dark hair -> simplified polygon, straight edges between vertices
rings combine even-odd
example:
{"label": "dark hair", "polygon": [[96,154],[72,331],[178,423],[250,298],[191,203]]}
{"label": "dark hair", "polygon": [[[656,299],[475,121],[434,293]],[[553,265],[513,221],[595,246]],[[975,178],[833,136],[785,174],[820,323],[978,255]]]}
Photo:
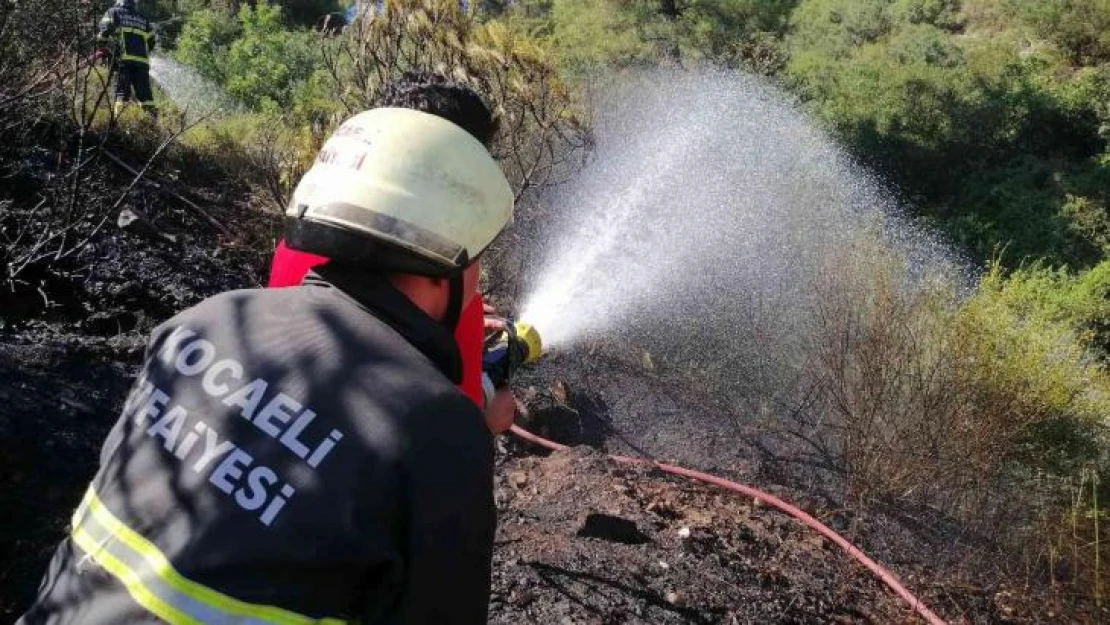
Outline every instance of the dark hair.
{"label": "dark hair", "polygon": [[404,108],[420,111],[441,117],[459,126],[488,147],[497,130],[498,122],[487,105],[475,91],[460,83],[450,81],[441,75],[422,72],[405,72],[398,78],[384,85],[377,99],[377,106]]}

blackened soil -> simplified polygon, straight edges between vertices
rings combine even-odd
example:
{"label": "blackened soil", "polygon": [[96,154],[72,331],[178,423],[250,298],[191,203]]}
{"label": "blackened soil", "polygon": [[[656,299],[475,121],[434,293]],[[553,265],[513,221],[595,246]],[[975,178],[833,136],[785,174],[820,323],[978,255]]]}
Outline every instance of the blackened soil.
{"label": "blackened soil", "polygon": [[[844,553],[789,517],[731,493],[685,482],[650,469],[614,465],[588,446],[551,455],[508,441],[499,457],[495,486],[499,512],[490,617],[492,623],[877,623],[919,622],[897,599]],[[34,342],[25,334],[0,339],[0,497],[5,509],[0,518],[0,623],[14,620],[30,600],[52,551],[65,534],[68,519],[96,468],[100,446],[116,416],[142,355],[143,337],[137,334],[105,338],[39,331]],[[1050,606],[1047,588],[992,588],[947,576],[931,567],[931,554],[921,550],[884,563],[946,619],[972,623],[1098,622],[1094,616]],[[573,393],[560,412],[551,408],[562,401],[547,397],[549,428],[552,414],[586,415],[604,402],[587,396],[576,402]],[[776,494],[795,501],[820,519],[837,519],[836,511],[823,509],[800,493],[762,484]],[[624,450],[630,435],[610,433],[601,443]],[[561,424],[577,431],[593,429],[588,420]],[[530,403],[536,408],[545,402],[537,393]]]}
{"label": "blackened soil", "polygon": [[141,342],[122,338],[111,342],[80,337],[41,337],[35,342],[11,341],[0,343],[0,497],[4,510],[0,518],[0,622],[10,622],[30,600],[52,551],[65,532],[71,514],[95,470],[100,446],[112,424],[138,364]]}
{"label": "blackened soil", "polygon": [[[0,622],[12,622],[30,602],[52,552],[65,533],[71,515],[95,471],[102,442],[112,426],[143,355],[147,334],[159,323],[208,296],[231,289],[258,286],[273,245],[267,239],[275,217],[239,205],[213,209],[230,234],[219,234],[168,198],[146,188],[132,193],[124,207],[143,207],[154,225],[147,233],[117,227],[114,217],[93,215],[81,222],[70,240],[86,241],[76,252],[56,261],[47,257],[23,267],[16,280],[0,284],[0,506]],[[47,217],[32,210],[7,209],[0,216],[0,225],[10,231],[47,232],[52,226]],[[7,275],[8,262],[25,254],[34,237],[25,236],[20,243],[0,248],[0,274]]]}
{"label": "blackened soil", "polygon": [[581,359],[554,353],[518,378],[529,414],[519,420],[526,428],[576,448],[549,456],[528,444],[509,442],[497,475],[500,516],[495,562],[493,617],[495,622],[580,623],[859,623],[922,622],[916,615],[849,556],[789,516],[728,491],[605,460],[598,451],[652,459],[701,470],[759,488],[806,510],[880,563],[935,612],[951,623],[1110,623],[1109,611],[1037,580],[976,563],[990,538],[956,540],[942,520],[916,514],[843,509],[824,480],[788,478],[764,434],[707,398],[627,356],[597,353]]}
{"label": "blackened soil", "polygon": [[[914,615],[852,560],[791,518],[729,493],[692,484],[646,469],[615,466],[588,448],[546,456],[524,445],[507,443],[500,457],[496,480],[500,520],[495,550],[491,622],[503,623],[916,623]],[[155,324],[212,293],[257,285],[270,250],[264,236],[249,245],[204,231],[190,216],[167,210],[156,223],[174,242],[108,228],[67,264],[36,267],[19,290],[6,292],[0,310],[0,607],[0,622],[10,622],[24,610],[97,464],[100,447],[117,414],[142,356],[146,334]],[[533,410],[527,425],[559,440],[627,454],[655,457],[708,470],[768,488],[843,531],[851,524],[811,491],[778,488],[759,457],[758,445],[731,428],[728,415],[649,372],[585,351],[553,358],[521,379],[520,390]],[[956,622],[1096,622],[1095,612],[1055,608],[1047,588],[1014,587],[952,577],[937,567],[934,547],[911,537],[873,553],[938,612]],[[866,551],[881,544],[875,537],[896,536],[900,526],[887,519],[855,519],[850,537]],[[267,232],[267,218],[246,212],[219,214],[234,232]]]}
{"label": "blackened soil", "polygon": [[497,493],[502,511],[495,559],[493,623],[742,623],[799,622],[808,623],[913,622],[912,616],[873,578],[822,539],[791,518],[768,511],[747,500],[683,483],[647,469],[621,467],[583,447],[546,458],[522,457],[506,460],[497,476]]}

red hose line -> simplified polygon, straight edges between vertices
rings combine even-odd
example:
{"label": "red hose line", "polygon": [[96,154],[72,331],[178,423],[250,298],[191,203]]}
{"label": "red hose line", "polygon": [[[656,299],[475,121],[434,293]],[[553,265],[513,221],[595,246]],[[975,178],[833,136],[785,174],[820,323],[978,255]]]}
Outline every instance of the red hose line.
{"label": "red hose line", "polygon": [[[796,518],[838,546],[866,567],[931,625],[944,625],[945,622],[934,613],[920,600],[902,585],[893,574],[865,554],[833,530],[802,510],[774,496],[754,488],[702,472],[649,460],[617,455],[608,455],[610,459],[619,463],[654,466],[667,473],[710,484],[746,495],[778,509]],[[538,436],[514,424],[511,428],[512,433],[525,440],[545,448],[556,451],[567,449],[566,445],[560,444]]]}

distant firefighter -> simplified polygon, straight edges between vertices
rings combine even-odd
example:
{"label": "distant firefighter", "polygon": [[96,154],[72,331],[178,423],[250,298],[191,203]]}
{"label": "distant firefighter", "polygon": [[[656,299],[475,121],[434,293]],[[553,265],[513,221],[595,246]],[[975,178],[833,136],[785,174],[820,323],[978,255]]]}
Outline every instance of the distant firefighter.
{"label": "distant firefighter", "polygon": [[117,77],[115,108],[117,115],[126,103],[135,99],[151,116],[156,116],[149,74],[150,54],[156,44],[155,34],[150,22],[137,10],[135,0],[116,0],[115,5],[107,11],[100,21],[99,26],[97,57],[102,59],[110,57],[115,66]]}

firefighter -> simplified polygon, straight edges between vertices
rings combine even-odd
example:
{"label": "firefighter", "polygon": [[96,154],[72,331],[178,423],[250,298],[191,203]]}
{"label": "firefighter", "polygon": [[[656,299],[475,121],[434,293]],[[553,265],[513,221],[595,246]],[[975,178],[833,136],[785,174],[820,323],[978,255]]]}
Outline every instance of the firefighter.
{"label": "firefighter", "polygon": [[135,0],[116,0],[115,5],[106,12],[100,21],[98,39],[101,46],[97,54],[98,58],[111,57],[117,74],[115,112],[117,116],[128,101],[132,101],[132,96],[152,117],[157,115],[153,98],[149,73],[150,65],[150,54],[156,46],[155,33],[150,23],[137,9]]}
{"label": "firefighter", "polygon": [[154,329],[143,367],[102,450],[101,463],[23,623],[343,623],[484,623],[487,613],[495,516],[492,488],[493,434],[480,409],[455,386],[461,378],[461,358],[452,334],[462,310],[476,294],[480,255],[512,217],[513,197],[508,182],[486,147],[496,125],[489,110],[475,92],[453,83],[423,83],[404,85],[411,108],[371,108],[339,126],[296,189],[287,210],[286,241],[295,249],[329,257],[298,287],[233,291],[210,298]]}

